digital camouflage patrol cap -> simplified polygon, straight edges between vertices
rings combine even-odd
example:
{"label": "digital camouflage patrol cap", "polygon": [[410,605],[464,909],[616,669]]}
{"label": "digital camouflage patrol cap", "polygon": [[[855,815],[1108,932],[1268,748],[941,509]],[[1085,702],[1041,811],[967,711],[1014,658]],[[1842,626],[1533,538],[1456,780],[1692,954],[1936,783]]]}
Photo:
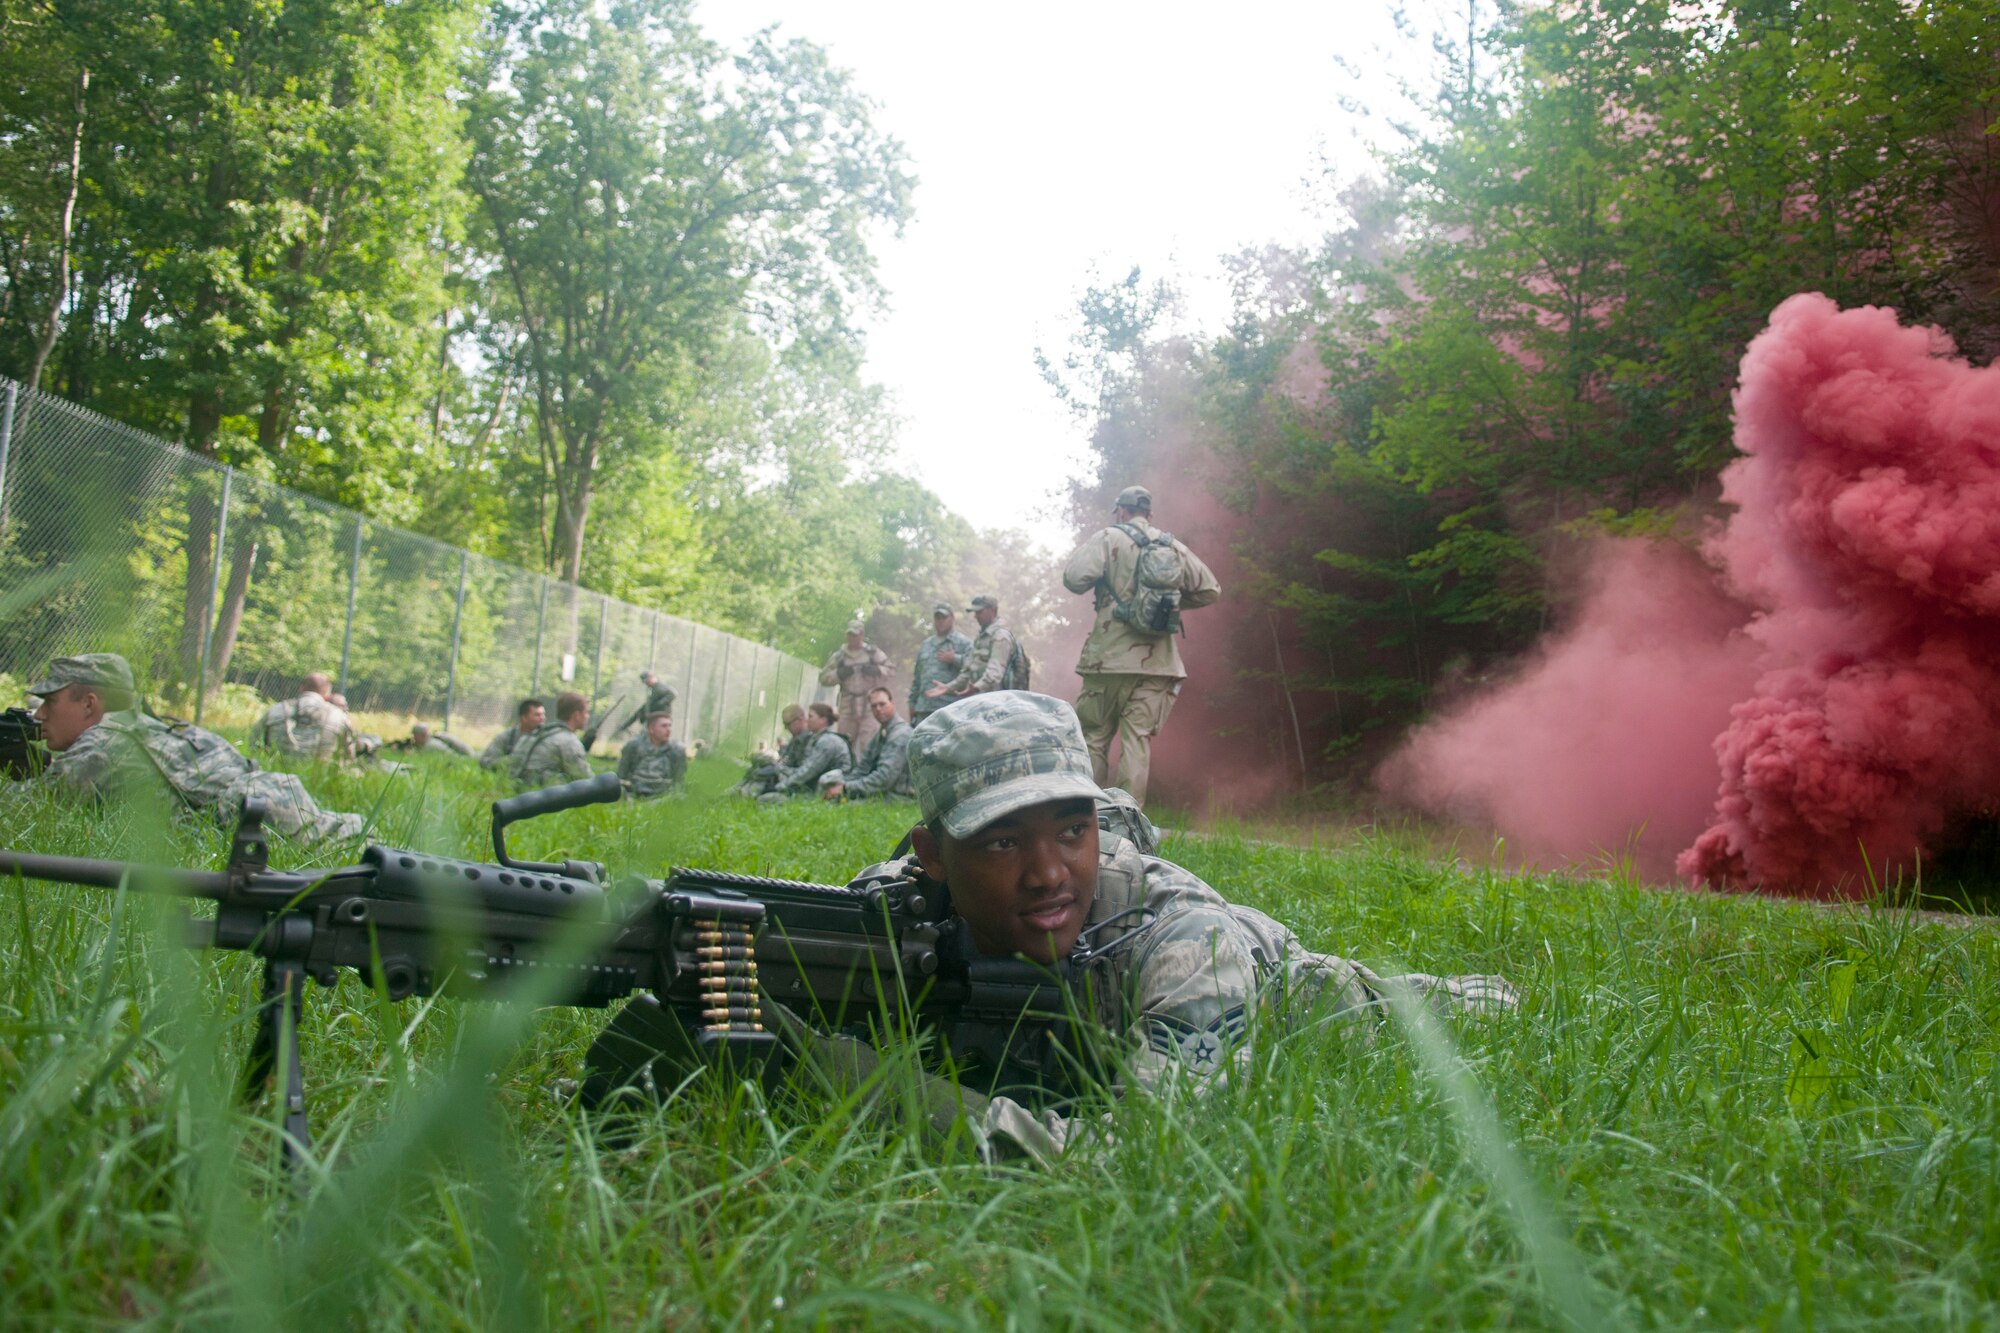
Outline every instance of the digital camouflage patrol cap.
{"label": "digital camouflage patrol cap", "polygon": [[124,657],[113,653],[88,653],[57,658],[52,662],[45,678],[27,685],[26,692],[37,697],[49,697],[68,686],[79,684],[136,693],[132,670]]}
{"label": "digital camouflage patrol cap", "polygon": [[1076,798],[1098,799],[1104,794],[1093,778],[1089,754],[1077,717],[1068,702],[1028,691],[995,691],[960,700],[930,715],[913,730],[909,746],[909,770],[925,821],[939,820],[952,838],[965,838],[1010,813],[1043,802]]}
{"label": "digital camouflage patrol cap", "polygon": [[857,619],[849,621],[846,627],[846,633],[850,635],[860,635],[865,632],[865,628],[864,624],[861,620]]}
{"label": "digital camouflage patrol cap", "polygon": [[948,603],[940,602],[934,606],[932,613],[933,618],[941,616],[949,617],[955,614],[952,606]]}
{"label": "digital camouflage patrol cap", "polygon": [[999,605],[997,598],[991,595],[981,595],[973,597],[966,611],[975,612],[982,609],[998,609]]}
{"label": "digital camouflage patrol cap", "polygon": [[1143,486],[1129,486],[1120,491],[1115,501],[1115,507],[1127,509],[1142,513],[1150,513],[1152,502],[1151,492]]}

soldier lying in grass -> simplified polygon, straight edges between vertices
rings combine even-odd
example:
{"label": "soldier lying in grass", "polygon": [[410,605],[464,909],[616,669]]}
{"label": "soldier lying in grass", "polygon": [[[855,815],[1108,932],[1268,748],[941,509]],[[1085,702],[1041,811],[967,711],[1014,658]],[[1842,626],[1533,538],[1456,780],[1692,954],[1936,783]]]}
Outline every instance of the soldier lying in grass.
{"label": "soldier lying in grass", "polygon": [[321,810],[295,775],[265,771],[220,737],[192,724],[166,721],[142,709],[129,663],[116,653],[92,653],[54,659],[44,679],[28,685],[28,692],[42,701],[36,715],[53,759],[34,783],[98,800],[172,797],[185,810],[202,812],[224,826],[234,824],[246,799],[257,796],[266,802],[269,827],[298,841],[356,838],[365,827],[361,815]]}
{"label": "soldier lying in grass", "polygon": [[[1502,977],[1381,976],[1358,963],[1305,949],[1290,930],[1257,910],[1231,904],[1196,876],[1098,827],[1099,789],[1076,715],[1067,703],[1039,694],[1010,691],[974,696],[940,710],[913,731],[908,762],[925,822],[911,833],[915,856],[928,876],[945,884],[980,953],[1052,964],[1061,957],[1089,978],[1100,1023],[1131,1042],[1130,1078],[1149,1091],[1176,1074],[1204,1078],[1245,1055],[1253,1008],[1276,1005],[1345,1021],[1379,1017],[1392,988],[1400,987],[1447,1007],[1477,1011],[1513,1009],[1518,1000]],[[1010,1098],[962,1090],[932,1103],[938,1129],[962,1113],[986,1157],[1024,1154],[1046,1163],[1062,1154],[1080,1123],[1053,1111],[1034,1112]],[[837,1078],[865,1075],[873,1059],[858,1043],[814,1035],[806,1042]]]}

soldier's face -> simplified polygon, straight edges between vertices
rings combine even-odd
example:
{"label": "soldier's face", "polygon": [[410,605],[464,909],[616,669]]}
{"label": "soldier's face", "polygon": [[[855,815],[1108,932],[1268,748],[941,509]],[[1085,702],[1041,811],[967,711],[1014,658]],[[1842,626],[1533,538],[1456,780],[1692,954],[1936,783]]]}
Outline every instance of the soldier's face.
{"label": "soldier's face", "polygon": [[546,707],[537,705],[521,716],[520,727],[524,732],[532,731],[542,726],[546,720]]}
{"label": "soldier's face", "polygon": [[35,715],[43,730],[44,743],[52,752],[63,752],[70,748],[78,738],[102,717],[103,711],[96,695],[74,686],[68,686],[44,698]]}
{"label": "soldier's face", "polygon": [[940,638],[948,636],[952,631],[955,621],[954,615],[946,614],[938,614],[933,617],[934,633]]}
{"label": "soldier's face", "polygon": [[1042,803],[1010,814],[964,839],[931,835],[926,827],[913,830],[912,843],[927,874],[949,885],[954,908],[967,923],[976,946],[986,955],[1008,957],[1018,954],[1047,965],[1068,954],[1080,934],[1093,902],[1098,869],[1098,828],[1094,801],[1081,798]]}
{"label": "soldier's face", "polygon": [[809,712],[806,716],[806,728],[816,734],[823,732],[833,723],[818,712]]}
{"label": "soldier's face", "polygon": [[647,734],[655,744],[664,744],[670,739],[672,731],[672,718],[665,716],[656,716],[647,723]]}
{"label": "soldier's face", "polygon": [[806,729],[806,721],[804,715],[792,719],[785,724],[788,731],[791,735],[796,736]]}
{"label": "soldier's face", "polygon": [[872,715],[879,724],[885,726],[895,715],[895,704],[892,698],[877,694],[871,697],[869,708]]}
{"label": "soldier's face", "polygon": [[982,607],[974,612],[975,620],[982,628],[990,625],[997,617],[997,609],[989,607]]}

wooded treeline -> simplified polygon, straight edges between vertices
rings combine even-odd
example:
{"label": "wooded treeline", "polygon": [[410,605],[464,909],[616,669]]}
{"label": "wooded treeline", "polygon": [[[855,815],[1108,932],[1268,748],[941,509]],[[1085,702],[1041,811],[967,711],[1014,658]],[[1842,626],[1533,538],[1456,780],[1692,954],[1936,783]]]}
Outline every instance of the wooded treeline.
{"label": "wooded treeline", "polygon": [[[685,0],[31,0],[0,6],[0,371],[249,471],[457,544],[811,656],[858,607],[919,626],[934,595],[988,580],[991,549],[922,487],[883,472],[892,421],[879,391],[862,380],[855,317],[878,297],[871,248],[909,217],[914,182],[900,145],[874,126],[868,100],[810,43],[761,38],[728,52],[701,34]],[[194,660],[213,545],[213,511],[188,514],[186,662]],[[231,591],[255,573],[227,570]]]}
{"label": "wooded treeline", "polygon": [[[1175,291],[1137,272],[1088,294],[1082,336],[1047,372],[1092,419],[1106,486],[1144,476],[1197,475],[1220,510],[1205,526],[1227,535],[1246,621],[1220,674],[1285,688],[1293,715],[1261,684],[1210,725],[1308,784],[1365,770],[1408,724],[1520,654],[1550,622],[1562,569],[1590,533],[1689,532],[1713,504],[1715,475],[1732,454],[1729,395],[1744,346],[1783,297],[1817,289],[1846,305],[1877,303],[1946,329],[1977,363],[2000,352],[2000,7],[1991,2],[1766,1],[1698,7],[1652,0],[1582,2],[1463,10],[1458,39],[1438,43],[1438,75],[1374,174],[1343,182],[1341,225],[1313,252],[1248,251],[1232,261],[1237,315],[1220,337],[1174,331]],[[1107,497],[1085,486],[1078,515],[1095,519]]]}

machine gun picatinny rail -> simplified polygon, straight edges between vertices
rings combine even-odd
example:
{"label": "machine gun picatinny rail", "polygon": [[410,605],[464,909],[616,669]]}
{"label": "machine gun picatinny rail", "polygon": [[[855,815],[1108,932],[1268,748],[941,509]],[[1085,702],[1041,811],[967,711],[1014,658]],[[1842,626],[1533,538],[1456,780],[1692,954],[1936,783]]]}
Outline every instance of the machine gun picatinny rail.
{"label": "machine gun picatinny rail", "polygon": [[438,994],[502,1000],[539,970],[542,1002],[598,1007],[638,994],[599,1036],[586,1059],[585,1100],[596,1104],[649,1077],[658,1060],[673,1069],[714,1062],[774,1078],[785,1052],[765,1010],[773,1000],[825,1030],[930,1031],[961,1076],[988,1088],[1045,1087],[1076,1073],[1067,969],[980,956],[942,887],[892,861],[870,867],[845,887],[676,867],[665,879],[609,878],[599,862],[531,862],[509,856],[503,832],[517,820],[620,798],[618,778],[608,774],[498,800],[492,811],[493,864],[369,844],[358,865],[322,870],[271,871],[261,801],[246,801],[224,870],[208,871],[0,850],[0,875],[211,900],[216,913],[188,920],[196,946],[252,952],[263,958],[263,996],[241,1086],[247,1099],[282,1068],[285,1151],[294,1161],[311,1144],[297,1036],[308,977],[330,987],[348,969],[395,1001]]}

